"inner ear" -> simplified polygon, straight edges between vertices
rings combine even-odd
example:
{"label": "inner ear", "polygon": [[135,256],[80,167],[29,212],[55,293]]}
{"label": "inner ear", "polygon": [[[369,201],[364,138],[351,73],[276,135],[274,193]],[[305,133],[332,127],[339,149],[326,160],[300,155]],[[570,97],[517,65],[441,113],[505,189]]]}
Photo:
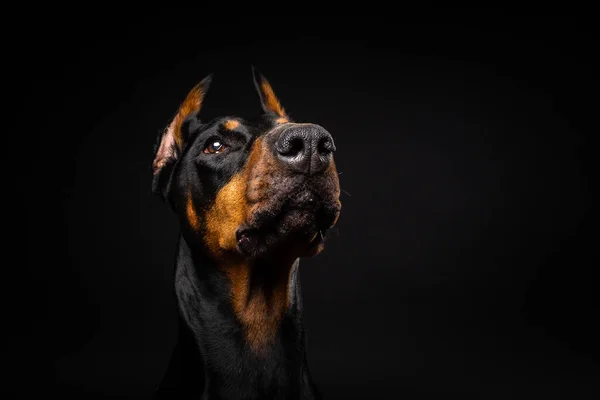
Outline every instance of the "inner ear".
{"label": "inner ear", "polygon": [[185,142],[185,138],[182,132],[182,127],[187,117],[192,114],[200,111],[203,101],[213,76],[209,75],[191,89],[184,100],[180,105],[174,117],[165,130],[162,135],[155,156],[153,163],[153,171],[154,175],[158,174],[168,162],[176,160],[183,149]]}
{"label": "inner ear", "polygon": [[265,77],[256,69],[252,67],[254,83],[260,98],[262,108],[264,112],[281,118],[287,118],[286,113],[275,93],[271,85]]}

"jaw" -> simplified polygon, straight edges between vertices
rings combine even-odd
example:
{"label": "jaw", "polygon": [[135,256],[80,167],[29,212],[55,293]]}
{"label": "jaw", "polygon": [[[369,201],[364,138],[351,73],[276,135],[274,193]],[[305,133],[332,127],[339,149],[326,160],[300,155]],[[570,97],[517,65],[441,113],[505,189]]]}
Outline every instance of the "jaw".
{"label": "jaw", "polygon": [[320,231],[310,234],[295,234],[290,237],[283,240],[267,236],[258,236],[259,234],[249,231],[240,230],[236,236],[238,237],[238,251],[246,257],[250,259],[267,258],[277,259],[288,258],[293,259],[301,257],[311,257],[317,255],[324,247],[324,238],[326,230]]}
{"label": "jaw", "polygon": [[333,162],[330,168],[318,175],[291,174],[277,164],[270,165],[271,158],[263,152],[253,150],[243,170],[234,176],[218,191],[214,200],[202,216],[203,224],[202,241],[213,259],[222,260],[230,257],[239,261],[260,258],[274,258],[284,254],[297,257],[307,257],[318,254],[323,248],[323,238],[327,230],[335,224],[341,208],[339,197],[340,192],[337,174]]}
{"label": "jaw", "polygon": [[237,229],[236,234],[237,249],[244,256],[252,259],[261,258],[272,258],[289,257],[293,258],[304,257],[311,257],[323,250],[325,233],[334,225],[339,212],[321,208],[314,210],[302,208],[286,208],[278,214],[266,213],[257,213],[252,222],[244,224]]}
{"label": "jaw", "polygon": [[247,219],[237,227],[235,234],[238,251],[245,256],[255,258],[284,253],[297,257],[309,257],[317,254],[324,248],[324,239],[326,232],[337,223],[341,205],[335,192],[327,192],[323,195],[317,193],[309,188],[302,187],[298,190],[284,196],[271,197],[268,201],[256,204],[250,212]]}

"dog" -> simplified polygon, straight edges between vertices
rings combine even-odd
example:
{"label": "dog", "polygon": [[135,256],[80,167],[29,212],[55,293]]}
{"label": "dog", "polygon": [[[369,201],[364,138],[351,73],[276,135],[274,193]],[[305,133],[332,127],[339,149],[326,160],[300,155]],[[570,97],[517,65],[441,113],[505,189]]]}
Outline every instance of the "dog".
{"label": "dog", "polygon": [[204,122],[200,113],[213,76],[209,75],[193,87],[158,140],[154,155],[152,190],[166,202],[177,217],[180,227],[174,282],[180,321],[179,337],[170,364],[156,393],[156,398],[247,399],[318,399],[320,395],[309,372],[306,358],[302,300],[299,279],[299,258],[315,256],[324,249],[324,234],[337,223],[341,209],[339,180],[333,156],[336,149],[332,135],[318,124],[294,122],[286,112],[268,80],[253,67],[253,78],[262,109],[260,114],[249,119],[228,116]]}

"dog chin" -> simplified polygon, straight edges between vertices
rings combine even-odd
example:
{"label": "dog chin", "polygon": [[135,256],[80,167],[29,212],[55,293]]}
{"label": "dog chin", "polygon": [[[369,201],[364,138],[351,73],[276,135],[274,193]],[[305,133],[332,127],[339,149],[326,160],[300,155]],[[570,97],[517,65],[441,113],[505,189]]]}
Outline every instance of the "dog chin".
{"label": "dog chin", "polygon": [[301,257],[310,257],[319,253],[324,248],[324,236],[330,226],[327,222],[333,218],[319,218],[314,212],[303,209],[293,209],[287,211],[277,219],[277,223],[271,224],[241,227],[236,233],[238,251],[247,258],[265,258],[282,256]]}
{"label": "dog chin", "polygon": [[237,235],[238,239],[238,251],[245,257],[251,259],[261,258],[270,259],[289,258],[294,259],[300,257],[311,257],[319,253],[323,248],[323,234],[319,232],[309,235],[305,234],[301,235],[294,235],[294,237],[283,240],[277,240],[277,238],[261,236],[257,234],[248,232],[244,232]]}

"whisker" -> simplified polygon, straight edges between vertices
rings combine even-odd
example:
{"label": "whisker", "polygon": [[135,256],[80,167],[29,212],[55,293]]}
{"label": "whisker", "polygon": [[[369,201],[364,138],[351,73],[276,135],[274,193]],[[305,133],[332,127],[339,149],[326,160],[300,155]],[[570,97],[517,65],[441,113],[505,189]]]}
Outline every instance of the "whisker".
{"label": "whisker", "polygon": [[346,194],[351,197],[351,194],[346,191],[347,190],[342,189],[340,190]]}

